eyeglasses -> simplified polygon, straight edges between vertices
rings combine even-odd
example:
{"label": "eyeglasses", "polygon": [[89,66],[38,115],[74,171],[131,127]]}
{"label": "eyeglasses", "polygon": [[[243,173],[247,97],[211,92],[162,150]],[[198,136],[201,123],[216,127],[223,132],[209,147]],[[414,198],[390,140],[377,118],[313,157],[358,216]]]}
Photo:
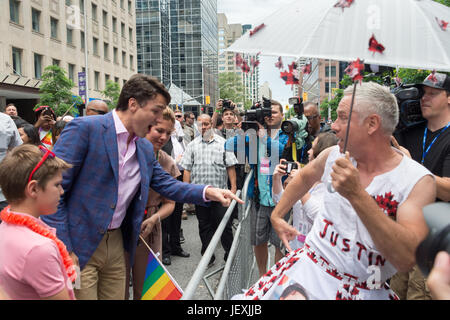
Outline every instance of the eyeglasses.
{"label": "eyeglasses", "polygon": [[100,115],[104,115],[108,112],[105,112],[105,111],[92,108],[88,108],[91,110],[94,112],[95,112]]}
{"label": "eyeglasses", "polygon": [[31,181],[32,177],[37,170],[41,167],[44,162],[48,157],[53,158],[55,158],[55,154],[53,152],[46,148],[42,146],[39,146],[39,148],[44,154],[43,158],[42,158],[32,171],[30,174],[28,181],[29,182]]}
{"label": "eyeglasses", "polygon": [[309,120],[317,119],[316,118],[320,116],[317,114],[316,115],[307,116],[305,117]]}
{"label": "eyeglasses", "polygon": [[176,118],[182,118],[182,115],[175,115]]}

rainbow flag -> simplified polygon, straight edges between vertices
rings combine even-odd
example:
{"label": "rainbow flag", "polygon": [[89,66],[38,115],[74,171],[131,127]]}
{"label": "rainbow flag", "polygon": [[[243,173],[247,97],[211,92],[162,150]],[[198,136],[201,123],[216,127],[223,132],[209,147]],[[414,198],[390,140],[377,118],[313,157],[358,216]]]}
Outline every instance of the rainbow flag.
{"label": "rainbow flag", "polygon": [[145,279],[142,294],[141,300],[178,300],[182,297],[183,293],[181,289],[173,278],[158,259],[150,248],[149,260],[147,265]]}

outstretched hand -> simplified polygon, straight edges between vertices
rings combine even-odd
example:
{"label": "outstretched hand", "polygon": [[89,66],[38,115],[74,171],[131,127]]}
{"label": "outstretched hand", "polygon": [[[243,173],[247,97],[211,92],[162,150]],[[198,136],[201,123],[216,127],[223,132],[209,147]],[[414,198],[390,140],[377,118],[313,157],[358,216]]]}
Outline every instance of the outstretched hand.
{"label": "outstretched hand", "polygon": [[284,245],[286,249],[291,253],[292,249],[289,244],[289,241],[291,241],[295,239],[299,234],[300,236],[300,232],[292,226],[287,223],[284,219],[277,216],[272,213],[271,220],[272,225],[278,236]]}
{"label": "outstretched hand", "polygon": [[238,203],[243,204],[244,202],[231,191],[229,190],[216,188],[212,187],[207,187],[205,195],[207,200],[209,200],[219,202],[225,207],[229,207],[232,201],[232,200],[236,200]]}

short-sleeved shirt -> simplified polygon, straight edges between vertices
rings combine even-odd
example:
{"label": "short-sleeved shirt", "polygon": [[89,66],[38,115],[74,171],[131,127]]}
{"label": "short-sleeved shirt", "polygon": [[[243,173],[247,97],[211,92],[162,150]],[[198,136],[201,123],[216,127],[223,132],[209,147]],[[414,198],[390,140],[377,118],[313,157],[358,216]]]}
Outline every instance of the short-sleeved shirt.
{"label": "short-sleeved shirt", "polygon": [[210,141],[206,141],[200,136],[196,138],[187,146],[180,165],[186,170],[190,171],[191,183],[196,184],[203,184],[210,185],[217,188],[227,189],[228,185],[228,177],[227,168],[236,165],[238,162],[233,152],[225,152],[225,139],[215,134]]}
{"label": "short-sleeved shirt", "polygon": [[[0,163],[6,155],[7,151],[17,146],[22,144],[22,139],[21,141],[20,135],[14,122],[9,115],[0,112]],[[6,200],[0,188],[0,202]]]}
{"label": "short-sleeved shirt", "polygon": [[[57,294],[67,287],[71,299],[75,299],[70,279],[69,279],[56,243],[52,240],[32,231],[28,227],[10,224],[4,222],[0,224],[0,285],[10,298],[16,300],[35,300],[52,296]],[[48,226],[39,219],[32,217],[37,223],[55,233],[55,229]],[[21,215],[27,214],[15,213]]]}
{"label": "short-sleeved shirt", "polygon": [[[441,177],[450,177],[450,128],[444,131],[445,127],[433,132],[428,129],[425,144],[425,150],[427,149],[436,137],[437,138],[430,148],[424,159],[423,165],[435,175]],[[422,123],[406,129],[396,135],[396,137],[400,145],[406,148],[410,152],[412,159],[420,163],[423,155],[423,141],[426,125],[426,123]]]}

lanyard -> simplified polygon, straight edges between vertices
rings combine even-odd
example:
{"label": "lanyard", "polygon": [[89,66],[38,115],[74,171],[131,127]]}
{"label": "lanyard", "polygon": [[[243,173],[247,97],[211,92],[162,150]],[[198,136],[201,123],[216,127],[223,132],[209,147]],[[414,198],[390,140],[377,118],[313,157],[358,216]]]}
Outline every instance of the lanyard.
{"label": "lanyard", "polygon": [[425,127],[423,141],[423,151],[422,155],[421,164],[425,164],[424,163],[425,158],[431,147],[442,133],[450,126],[450,121],[439,133],[432,141],[425,151],[426,140],[428,129],[429,128]]}

